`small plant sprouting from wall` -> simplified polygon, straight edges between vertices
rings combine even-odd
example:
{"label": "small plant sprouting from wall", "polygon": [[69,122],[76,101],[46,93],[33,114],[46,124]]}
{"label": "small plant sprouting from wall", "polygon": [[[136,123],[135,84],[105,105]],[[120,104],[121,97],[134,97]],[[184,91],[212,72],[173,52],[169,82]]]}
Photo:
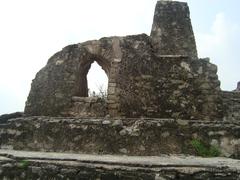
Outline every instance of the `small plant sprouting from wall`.
{"label": "small plant sprouting from wall", "polygon": [[191,144],[195,150],[197,154],[197,155],[205,157],[216,157],[220,156],[221,152],[220,151],[217,147],[208,145],[202,141],[198,139],[193,139],[191,142]]}
{"label": "small plant sprouting from wall", "polygon": [[107,98],[107,89],[105,89],[103,84],[101,85],[99,85],[98,88],[97,92],[93,91],[92,92],[89,88],[89,93],[88,91],[89,97],[96,97],[106,100]]}
{"label": "small plant sprouting from wall", "polygon": [[23,169],[28,167],[29,165],[29,161],[25,160],[21,160],[18,165],[20,168],[24,168]]}

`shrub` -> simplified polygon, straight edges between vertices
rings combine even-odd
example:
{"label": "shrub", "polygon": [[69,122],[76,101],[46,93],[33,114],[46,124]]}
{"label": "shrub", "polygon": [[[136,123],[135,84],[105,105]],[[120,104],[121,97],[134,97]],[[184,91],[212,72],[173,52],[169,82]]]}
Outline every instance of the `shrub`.
{"label": "shrub", "polygon": [[193,139],[191,142],[191,144],[195,150],[197,154],[197,155],[205,157],[217,157],[221,155],[219,154],[221,154],[219,149],[217,147],[208,145],[205,145],[201,140],[197,139]]}
{"label": "shrub", "polygon": [[22,168],[27,168],[29,165],[29,161],[25,160],[21,160],[19,163],[19,167]]}

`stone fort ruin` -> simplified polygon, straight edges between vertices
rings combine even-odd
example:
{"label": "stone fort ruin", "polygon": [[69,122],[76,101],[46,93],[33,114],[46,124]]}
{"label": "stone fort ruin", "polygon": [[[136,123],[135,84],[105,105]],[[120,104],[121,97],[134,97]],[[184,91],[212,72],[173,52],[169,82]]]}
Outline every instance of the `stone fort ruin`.
{"label": "stone fort ruin", "polygon": [[[121,37],[105,37],[101,39],[67,46],[55,54],[48,60],[47,65],[40,70],[33,81],[25,108],[24,116],[9,120],[5,123],[0,125],[0,163],[4,164],[9,161],[12,166],[7,166],[2,172],[0,168],[0,177],[10,177],[9,172],[13,173],[12,177],[19,177],[24,172],[24,177],[48,178],[53,177],[92,179],[223,179],[238,179],[240,172],[240,137],[240,95],[239,91],[226,92],[220,89],[220,82],[217,75],[217,66],[211,63],[209,58],[198,58],[196,45],[191,23],[189,9],[187,3],[172,1],[158,1],[156,7],[150,36],[144,34]],[[108,77],[107,101],[94,97],[88,97],[88,88],[87,75],[91,65],[95,61],[100,65]],[[209,156],[223,156],[229,158],[223,159],[203,159],[192,157],[181,158],[177,154]],[[14,159],[3,159],[10,156],[19,159],[28,159],[30,165],[25,168],[19,169]],[[196,146],[196,142],[205,150],[203,154]],[[54,152],[59,154],[44,153],[39,156],[38,152]],[[172,154],[172,157],[162,157],[163,154]],[[69,153],[79,153],[81,155],[71,154],[61,154],[62,152]],[[95,154],[86,156],[81,153]],[[35,154],[27,151],[37,151]],[[154,158],[148,156],[160,156]],[[75,165],[70,164],[74,161]]]}
{"label": "stone fort ruin", "polygon": [[[112,117],[143,117],[166,118],[200,119],[213,120],[227,118],[240,119],[239,113],[233,111],[235,103],[227,103],[230,96],[234,96],[234,92],[228,93],[220,91],[220,83],[218,79],[216,65],[210,63],[208,58],[199,59],[197,53],[196,45],[190,19],[189,10],[186,3],[159,1],[156,7],[152,28],[151,35],[142,34],[123,37],[110,37],[67,46],[61,51],[52,56],[45,67],[39,71],[32,83],[32,87],[26,104],[25,113],[29,115],[66,116],[87,117],[103,117],[109,114]],[[107,104],[100,103],[96,103],[97,99],[88,97],[88,91],[87,74],[94,60],[98,63],[108,76],[108,89]]]}

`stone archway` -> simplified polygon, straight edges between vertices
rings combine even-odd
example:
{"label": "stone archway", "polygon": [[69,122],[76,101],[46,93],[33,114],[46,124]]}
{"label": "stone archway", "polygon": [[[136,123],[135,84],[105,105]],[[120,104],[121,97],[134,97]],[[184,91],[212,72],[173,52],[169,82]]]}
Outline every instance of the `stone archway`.
{"label": "stone archway", "polygon": [[88,97],[88,89],[89,91],[88,84],[87,75],[90,69],[92,64],[95,62],[103,69],[109,79],[110,67],[110,62],[105,59],[99,56],[95,56],[90,58],[88,59],[90,60],[86,60],[82,61],[81,62],[79,66],[79,70],[78,74],[79,80],[79,89],[76,95],[82,97]]}
{"label": "stone archway", "polygon": [[82,59],[80,59],[80,61],[77,73],[77,80],[76,82],[77,90],[73,97],[72,98],[72,103],[71,108],[65,112],[69,115],[77,117],[103,117],[110,113],[108,113],[108,110],[107,98],[96,95],[97,96],[90,96],[89,98],[88,90],[89,92],[87,76],[92,64],[95,62],[103,69],[109,79],[110,67],[110,62],[106,59],[100,56],[92,56],[92,55],[89,57],[87,56]]}
{"label": "stone archway", "polygon": [[[109,38],[103,38],[99,40],[88,41],[83,43],[71,45],[64,48],[49,59],[47,65],[38,72],[35,79],[33,80],[31,88],[25,108],[25,113],[28,115],[40,115],[63,116],[67,116],[69,110],[74,104],[76,99],[83,101],[88,95],[87,74],[90,68],[91,64],[95,61],[99,64],[106,73],[108,77],[108,87],[107,108],[108,112],[106,114],[113,116],[118,112],[119,97],[116,92],[117,85],[116,81],[119,65],[121,62],[122,54],[120,44],[123,38],[119,37],[111,37]],[[89,101],[89,99],[85,99],[84,101]]]}

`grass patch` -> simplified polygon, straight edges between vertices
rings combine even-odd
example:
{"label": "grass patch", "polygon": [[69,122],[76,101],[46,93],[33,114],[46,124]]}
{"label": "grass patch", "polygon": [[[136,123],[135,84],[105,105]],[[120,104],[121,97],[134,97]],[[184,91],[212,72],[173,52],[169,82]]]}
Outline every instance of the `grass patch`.
{"label": "grass patch", "polygon": [[197,139],[193,139],[191,142],[191,144],[195,150],[197,154],[198,155],[204,157],[216,157],[220,156],[221,152],[220,151],[217,147],[213,146],[211,146],[204,144],[201,140]]}

